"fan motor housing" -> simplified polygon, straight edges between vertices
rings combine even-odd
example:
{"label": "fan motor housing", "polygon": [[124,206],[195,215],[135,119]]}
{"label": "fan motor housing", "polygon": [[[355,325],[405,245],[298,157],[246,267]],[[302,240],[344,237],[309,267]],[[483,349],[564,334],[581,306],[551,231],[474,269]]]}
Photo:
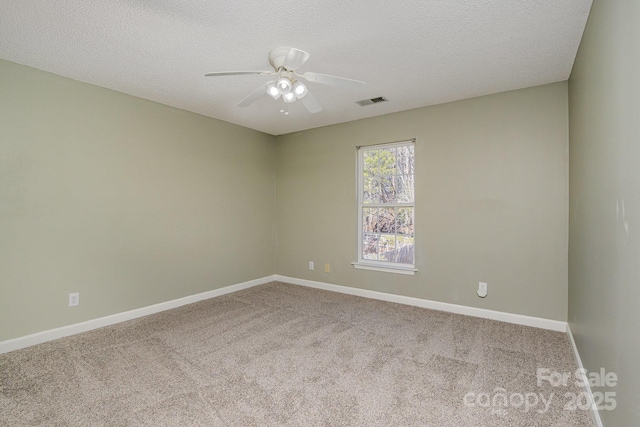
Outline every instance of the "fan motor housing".
{"label": "fan motor housing", "polygon": [[286,57],[288,53],[291,48],[289,47],[279,47],[272,50],[269,55],[269,61],[275,70],[279,70],[283,65]]}

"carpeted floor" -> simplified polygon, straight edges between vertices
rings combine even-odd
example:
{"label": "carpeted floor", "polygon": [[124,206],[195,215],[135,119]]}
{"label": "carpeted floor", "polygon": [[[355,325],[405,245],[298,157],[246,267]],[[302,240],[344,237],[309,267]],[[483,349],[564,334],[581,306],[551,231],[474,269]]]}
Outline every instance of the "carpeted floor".
{"label": "carpeted floor", "polygon": [[577,368],[566,334],[362,298],[275,282],[109,327],[0,355],[0,426],[44,425],[49,426],[282,426],[488,426],[544,426],[555,427],[592,426],[587,411],[565,409],[572,404],[565,393],[582,393],[574,384],[554,387],[547,380],[538,385],[537,368],[546,368],[551,372],[574,373]]}

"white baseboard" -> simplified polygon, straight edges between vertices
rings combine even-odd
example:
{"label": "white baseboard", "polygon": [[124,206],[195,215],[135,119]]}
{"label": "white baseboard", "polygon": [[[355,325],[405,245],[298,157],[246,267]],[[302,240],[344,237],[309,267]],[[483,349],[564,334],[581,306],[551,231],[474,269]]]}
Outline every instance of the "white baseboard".
{"label": "white baseboard", "polygon": [[273,281],[279,281],[309,287],[368,298],[460,314],[502,321],[516,324],[566,332],[568,327],[566,322],[495,311],[398,295],[337,285],[278,275],[273,275],[262,278],[217,289],[157,304],[125,312],[86,321],[0,342],[0,354],[20,349],[64,337],[100,328],[179,307],[188,304],[242,290]]}
{"label": "white baseboard", "polygon": [[[573,335],[570,328],[568,323],[566,327],[566,332],[569,338],[573,351],[579,369],[583,370],[584,367],[578,352]],[[598,410],[595,405],[591,408],[590,412],[592,420],[597,427],[603,427],[603,426]],[[587,394],[589,398],[589,402],[594,402],[594,397],[591,389],[589,384],[585,380],[584,390]]]}
{"label": "white baseboard", "polygon": [[337,285],[314,281],[283,276],[279,275],[275,275],[275,280],[303,286],[380,300],[448,312],[501,321],[521,325],[529,326],[562,332],[566,332],[567,322],[515,314],[453,304],[422,299],[392,294]]}
{"label": "white baseboard", "polygon": [[78,323],[32,334],[25,336],[0,342],[0,354],[24,348],[49,341],[115,324],[175,308],[185,305],[227,294],[270,282],[276,280],[276,276],[273,275],[197,294],[157,304]]}

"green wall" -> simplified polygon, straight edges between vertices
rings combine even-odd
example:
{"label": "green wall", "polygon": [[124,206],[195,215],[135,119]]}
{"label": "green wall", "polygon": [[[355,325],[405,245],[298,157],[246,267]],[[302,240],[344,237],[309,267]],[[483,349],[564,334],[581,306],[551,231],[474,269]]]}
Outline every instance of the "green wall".
{"label": "green wall", "polygon": [[[277,143],[277,272],[286,276],[445,302],[564,321],[567,315],[568,179],[568,118],[567,83],[548,85],[460,101],[280,136]],[[416,137],[416,260],[418,272],[413,276],[358,270],[352,266],[356,249],[355,147],[408,139]],[[489,283],[489,295],[484,300],[475,295],[479,280]],[[315,261],[315,271],[308,270],[308,261]],[[331,273],[324,273],[324,263],[331,264]]]}
{"label": "green wall", "polygon": [[[0,341],[175,299],[275,274],[562,321],[567,317],[568,116],[566,82],[471,99],[276,137],[5,61],[0,64]],[[356,146],[402,140],[416,137],[417,275],[409,276],[354,269],[356,226],[355,186]],[[489,282],[489,296],[482,300],[475,295],[478,281]],[[68,293],[80,292],[81,306],[68,308]],[[314,271],[308,270],[308,260],[317,263]],[[331,273],[324,273],[324,263],[331,264]]]}
{"label": "green wall", "polygon": [[636,0],[595,0],[569,83],[570,106],[570,218],[569,267],[569,323],[585,368],[596,372],[603,368],[618,375],[619,382],[616,388],[597,388],[593,391],[616,393],[617,408],[613,411],[600,411],[605,426],[640,426],[640,369],[638,365],[640,312],[638,305],[640,297],[640,91],[640,3]]}
{"label": "green wall", "polygon": [[[256,131],[0,60],[0,341],[162,302],[275,274],[274,242],[275,138]],[[80,306],[68,308],[68,293],[80,292]]]}

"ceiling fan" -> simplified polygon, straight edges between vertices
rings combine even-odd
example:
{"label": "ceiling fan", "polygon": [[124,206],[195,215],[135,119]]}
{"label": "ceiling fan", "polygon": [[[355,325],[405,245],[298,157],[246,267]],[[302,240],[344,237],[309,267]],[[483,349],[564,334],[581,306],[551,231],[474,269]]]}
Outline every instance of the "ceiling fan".
{"label": "ceiling fan", "polygon": [[[241,107],[247,107],[266,93],[274,99],[282,98],[285,103],[291,103],[299,99],[310,113],[317,113],[323,109],[316,99],[309,91],[305,84],[298,79],[339,87],[343,89],[354,90],[364,90],[366,86],[365,82],[346,78],[312,72],[298,73],[298,68],[311,56],[307,52],[291,47],[279,47],[272,50],[269,55],[269,61],[274,71],[227,71],[207,73],[206,76],[253,75],[251,74],[278,76],[276,80],[270,81],[262,85],[237,104]],[[287,115],[288,111],[280,110]]]}

